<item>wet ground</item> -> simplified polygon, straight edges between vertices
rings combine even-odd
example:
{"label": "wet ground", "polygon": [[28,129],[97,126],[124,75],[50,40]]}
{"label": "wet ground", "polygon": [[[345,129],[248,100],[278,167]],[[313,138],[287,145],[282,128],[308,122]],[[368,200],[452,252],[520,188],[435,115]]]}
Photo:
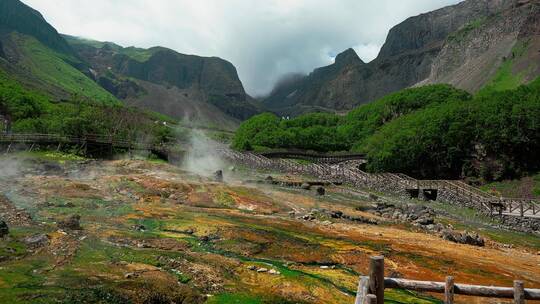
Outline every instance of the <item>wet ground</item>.
{"label": "wet ground", "polygon": [[[532,235],[494,230],[477,218],[460,220],[461,212],[454,216],[442,216],[439,220],[463,229],[475,230],[488,240],[485,247],[455,244],[410,225],[389,222],[364,211],[378,201],[400,202],[394,198],[339,186],[326,188],[327,194],[319,197],[315,191],[256,184],[242,184],[242,180],[264,178],[268,173],[254,173],[241,169],[235,173],[225,172],[225,183],[218,183],[165,163],[140,160],[92,161],[67,157],[35,155],[8,159],[11,169],[0,177],[0,218],[7,222],[11,233],[0,241],[0,303],[353,303],[359,275],[367,273],[369,256],[383,254],[386,258],[386,275],[412,279],[441,280],[452,274],[458,283],[511,286],[514,279],[524,280],[526,287],[540,288],[540,239]],[[436,297],[397,290],[386,290],[387,303],[441,303]],[[334,210],[375,221],[377,225],[329,217],[322,213],[308,220],[301,218],[314,210]],[[460,303],[501,303],[500,300],[457,297]],[[80,215],[80,228],[57,224],[74,215]],[[448,211],[448,207],[440,204],[433,207]],[[286,177],[291,180],[304,177]]]}

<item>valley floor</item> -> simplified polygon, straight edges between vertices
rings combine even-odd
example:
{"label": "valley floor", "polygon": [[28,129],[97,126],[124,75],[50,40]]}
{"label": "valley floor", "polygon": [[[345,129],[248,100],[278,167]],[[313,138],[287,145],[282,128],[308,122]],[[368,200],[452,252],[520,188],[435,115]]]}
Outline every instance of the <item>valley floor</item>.
{"label": "valley floor", "polygon": [[[527,288],[540,288],[540,237],[532,235],[496,230],[487,220],[439,203],[430,206],[439,211],[436,221],[462,229],[475,231],[487,239],[485,248],[453,243],[412,225],[394,222],[364,211],[378,202],[400,204],[399,199],[338,186],[327,187],[325,196],[319,196],[313,191],[241,182],[248,179],[264,179],[267,174],[240,169],[225,172],[225,183],[219,183],[164,163],[140,160],[95,161],[34,155],[30,156],[11,156],[0,161],[4,169],[0,175],[0,216],[9,226],[9,235],[0,240],[0,303],[225,303],[353,303],[359,275],[367,273],[369,256],[385,254],[387,276],[443,281],[446,275],[454,275],[458,283],[511,286],[514,279],[524,280]],[[441,303],[437,295],[421,295],[399,290],[386,290],[387,303]],[[458,297],[458,303],[504,303],[500,300]],[[64,220],[71,215],[80,215],[80,230],[75,223]],[[340,211],[349,217],[332,218],[328,211]],[[359,218],[379,223],[360,223],[349,218]],[[303,177],[274,176],[275,178],[294,179]]]}

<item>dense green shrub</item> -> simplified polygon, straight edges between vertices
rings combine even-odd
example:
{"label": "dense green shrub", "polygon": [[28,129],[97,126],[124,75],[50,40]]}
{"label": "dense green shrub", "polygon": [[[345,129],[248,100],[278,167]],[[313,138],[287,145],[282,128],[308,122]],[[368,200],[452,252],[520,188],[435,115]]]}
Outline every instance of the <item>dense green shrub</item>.
{"label": "dense green shrub", "polygon": [[25,88],[16,81],[10,78],[0,70],[0,114],[9,116],[12,121],[12,131],[22,133],[49,133],[76,136],[83,136],[87,134],[100,135],[113,135],[117,138],[121,138],[134,140],[147,139],[162,142],[171,136],[171,129],[161,124],[155,124],[163,118],[142,111],[117,104],[97,103],[77,95],[72,96],[69,100],[61,102],[55,102],[47,96]]}
{"label": "dense green shrub", "polygon": [[387,96],[370,104],[361,106],[343,117],[331,114],[309,114],[285,121],[271,114],[263,114],[246,121],[240,128],[234,138],[234,147],[241,150],[247,147],[259,149],[278,148],[330,151],[352,150],[366,153],[369,161],[368,169],[372,171],[403,172],[419,177],[437,178],[442,177],[452,178],[474,176],[489,180],[511,177],[540,169],[540,159],[537,155],[540,150],[540,79],[513,90],[485,92],[474,97],[466,92],[447,85],[436,85],[407,89]]}

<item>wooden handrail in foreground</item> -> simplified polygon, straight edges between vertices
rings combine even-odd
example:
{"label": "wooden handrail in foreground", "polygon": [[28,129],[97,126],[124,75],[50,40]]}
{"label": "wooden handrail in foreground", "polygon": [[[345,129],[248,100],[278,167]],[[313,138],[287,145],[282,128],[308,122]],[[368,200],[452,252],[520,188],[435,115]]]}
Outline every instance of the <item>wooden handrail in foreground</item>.
{"label": "wooden handrail in foreground", "polygon": [[514,303],[519,304],[524,304],[526,299],[531,300],[540,300],[540,289],[525,289],[523,281],[516,280],[513,287],[504,287],[458,284],[454,283],[454,277],[451,276],[447,277],[445,282],[427,281],[422,281],[393,278],[384,278],[381,282],[380,278],[384,276],[384,259],[381,255],[375,257],[371,257],[369,275],[360,277],[360,280],[355,304],[361,304],[372,303],[371,297],[368,300],[368,295],[376,295],[376,302],[373,303],[382,304],[384,303],[384,289],[389,288],[394,288],[425,292],[441,293],[445,295],[444,304],[454,304],[454,294],[461,295],[484,297],[514,299]]}

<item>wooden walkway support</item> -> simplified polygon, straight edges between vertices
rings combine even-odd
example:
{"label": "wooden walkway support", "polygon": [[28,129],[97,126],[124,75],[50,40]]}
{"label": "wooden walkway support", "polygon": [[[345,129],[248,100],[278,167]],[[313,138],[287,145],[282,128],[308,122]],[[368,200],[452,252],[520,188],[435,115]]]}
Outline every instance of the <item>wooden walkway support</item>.
{"label": "wooden walkway support", "polygon": [[[514,304],[524,304],[528,300],[540,300],[540,289],[530,289],[524,288],[524,282],[519,280],[514,281],[513,287],[501,287],[460,284],[455,284],[452,276],[447,277],[445,282],[427,281],[422,281],[393,278],[384,278],[384,258],[377,256],[371,258],[370,262],[369,277],[361,277],[355,302],[355,304],[364,303],[368,303],[368,294],[375,294],[377,301],[373,303],[381,304],[384,303],[384,289],[391,288],[403,289],[421,292],[428,292],[444,294],[444,304],[454,304],[454,295],[463,295],[481,297],[497,298],[514,299]],[[379,281],[382,276],[384,279],[379,284]]]}

